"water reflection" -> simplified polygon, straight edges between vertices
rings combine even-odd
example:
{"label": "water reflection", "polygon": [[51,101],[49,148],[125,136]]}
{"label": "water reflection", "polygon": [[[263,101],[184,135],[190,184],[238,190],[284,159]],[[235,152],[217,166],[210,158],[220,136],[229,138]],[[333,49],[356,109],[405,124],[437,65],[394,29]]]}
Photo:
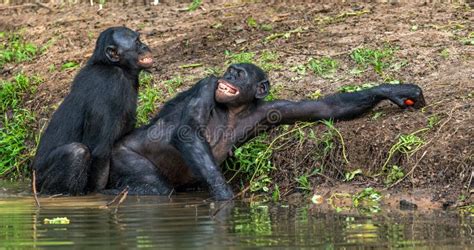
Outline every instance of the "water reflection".
{"label": "water reflection", "polygon": [[[105,209],[104,205],[113,197],[101,196],[93,196],[70,198],[41,199],[42,208],[37,210],[31,198],[3,198],[0,202],[0,247],[43,247],[66,246],[85,247],[102,246],[118,248],[156,247],[183,248],[220,248],[224,246],[250,247],[255,246],[273,246],[320,247],[328,249],[352,246],[381,247],[404,247],[408,248],[454,246],[467,249],[473,244],[472,231],[472,216],[463,217],[455,213],[412,214],[380,214],[372,216],[313,211],[306,206],[294,206],[274,204],[251,204],[242,202],[222,203],[203,202],[205,197],[180,195],[170,200],[165,197],[128,197],[116,213],[114,207]],[[71,224],[63,225],[44,225],[43,219],[68,216]]]}

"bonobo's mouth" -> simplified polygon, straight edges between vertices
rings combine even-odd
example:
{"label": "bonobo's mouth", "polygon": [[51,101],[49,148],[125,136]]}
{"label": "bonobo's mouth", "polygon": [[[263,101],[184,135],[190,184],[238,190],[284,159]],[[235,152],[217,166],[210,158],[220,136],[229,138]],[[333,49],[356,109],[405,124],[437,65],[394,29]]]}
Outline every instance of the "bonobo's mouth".
{"label": "bonobo's mouth", "polygon": [[143,67],[146,68],[148,68],[152,66],[153,64],[153,59],[150,53],[147,53],[139,57],[139,59],[138,64]]}
{"label": "bonobo's mouth", "polygon": [[235,96],[239,94],[239,90],[234,86],[228,82],[222,79],[218,80],[218,88],[217,86],[218,91],[228,96]]}

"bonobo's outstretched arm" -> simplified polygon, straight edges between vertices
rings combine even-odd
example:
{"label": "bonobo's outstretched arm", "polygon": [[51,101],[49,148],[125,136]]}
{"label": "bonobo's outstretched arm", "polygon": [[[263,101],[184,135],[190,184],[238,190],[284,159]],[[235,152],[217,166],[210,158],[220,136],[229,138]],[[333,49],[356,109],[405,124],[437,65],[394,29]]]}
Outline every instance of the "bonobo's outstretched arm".
{"label": "bonobo's outstretched arm", "polygon": [[331,95],[315,101],[303,101],[295,102],[283,100],[265,103],[260,110],[262,116],[263,123],[280,124],[287,124],[299,121],[315,121],[323,119],[346,120],[360,116],[371,109],[381,101],[387,99],[393,102],[402,108],[409,106],[404,102],[408,99],[414,102],[413,107],[418,108],[424,106],[425,102],[423,97],[421,88],[412,84],[383,84],[366,90],[350,93],[343,93]]}

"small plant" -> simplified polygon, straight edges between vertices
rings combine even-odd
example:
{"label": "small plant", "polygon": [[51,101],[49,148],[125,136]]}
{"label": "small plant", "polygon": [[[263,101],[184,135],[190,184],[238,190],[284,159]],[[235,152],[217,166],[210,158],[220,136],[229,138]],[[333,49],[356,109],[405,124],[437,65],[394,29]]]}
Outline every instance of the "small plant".
{"label": "small plant", "polygon": [[439,124],[441,120],[439,116],[435,114],[436,115],[432,115],[428,118],[428,122],[427,127],[431,129],[435,127]]}
{"label": "small plant", "polygon": [[353,205],[354,207],[358,207],[363,203],[368,203],[379,202],[382,197],[380,193],[373,188],[371,187],[367,187],[369,188],[366,188],[360,192],[352,196]]}
{"label": "small plant", "polygon": [[258,60],[258,64],[264,71],[268,72],[272,70],[278,69],[282,69],[284,67],[274,62],[276,62],[279,58],[279,55],[275,52],[267,51],[263,51],[260,55]]}
{"label": "small plant", "polygon": [[275,184],[274,187],[274,191],[272,193],[272,198],[273,202],[278,202],[280,199],[281,198],[280,194],[280,190],[278,184]]}
{"label": "small plant", "polygon": [[283,89],[283,85],[279,84],[275,84],[270,90],[270,93],[265,97],[265,101],[273,101],[277,99],[278,99],[278,95],[281,91]]}
{"label": "small plant", "polygon": [[382,75],[384,69],[385,69],[389,66],[394,54],[396,50],[392,48],[388,47],[389,48],[381,49],[381,50],[365,48],[358,48],[351,52],[351,58],[361,67],[365,69],[370,65],[374,68],[374,71],[381,75]]}
{"label": "small plant", "polygon": [[257,22],[254,18],[250,16],[250,18],[249,16],[246,20],[247,25],[251,28],[256,28],[258,26]]}
{"label": "small plant", "polygon": [[71,70],[79,67],[79,64],[76,62],[72,61],[64,63],[61,67],[61,70],[65,71],[66,70]]}
{"label": "small plant", "polygon": [[28,61],[32,60],[34,56],[36,56],[39,52],[38,47],[32,43],[25,42],[22,36],[18,33],[9,33],[1,32],[0,39],[0,69],[4,67],[5,63],[14,62],[18,63],[19,62]]}
{"label": "small plant", "polygon": [[338,62],[335,60],[329,57],[324,57],[317,59],[311,58],[308,62],[307,67],[311,70],[312,70],[315,75],[324,77],[335,73],[339,66]]}
{"label": "small plant", "polygon": [[202,2],[202,0],[193,0],[188,7],[187,10],[191,12],[196,10],[201,6]]}
{"label": "small plant", "polygon": [[234,151],[234,157],[227,161],[225,165],[228,170],[235,172],[234,176],[228,181],[231,181],[238,173],[243,174],[245,179],[250,183],[250,189],[252,192],[259,191],[264,191],[266,192],[270,189],[266,186],[272,182],[268,175],[274,168],[270,160],[271,155],[273,151],[267,142],[268,138],[267,134],[261,134],[241,146]]}
{"label": "small plant", "polygon": [[364,83],[366,84],[358,85],[347,85],[339,87],[339,92],[345,93],[361,91],[367,89],[374,87],[375,85],[371,83]]}
{"label": "small plant", "polygon": [[311,190],[311,184],[309,180],[308,175],[304,174],[297,178],[295,178],[299,186],[297,188],[299,189],[308,191]]}
{"label": "small plant", "polygon": [[450,53],[449,49],[446,48],[444,49],[440,52],[440,56],[444,59],[448,59],[450,55]]}
{"label": "small plant", "polygon": [[156,109],[158,102],[163,100],[163,94],[161,89],[153,85],[153,75],[149,73],[142,72],[139,77],[139,84],[142,89],[139,93],[138,99],[137,116],[137,127],[147,123],[150,117]]}
{"label": "small plant", "polygon": [[345,173],[345,177],[344,181],[352,181],[355,177],[357,175],[362,174],[362,170],[360,169],[355,169],[357,170],[347,172]]}
{"label": "small plant", "polygon": [[291,71],[295,72],[299,75],[302,75],[300,76],[306,75],[306,66],[302,64],[298,65],[296,65],[290,68]]}
{"label": "small plant", "polygon": [[426,143],[425,141],[416,135],[417,134],[424,131],[428,130],[428,128],[424,128],[410,134],[404,135],[400,135],[397,142],[390,148],[388,157],[382,167],[382,172],[385,172],[388,164],[391,159],[396,152],[399,152],[404,154],[408,156],[412,155],[414,153]]}
{"label": "small plant", "polygon": [[170,94],[174,94],[179,87],[184,83],[184,79],[180,76],[177,76],[165,81],[164,80],[164,84],[167,89],[167,92]]}
{"label": "small plant", "polygon": [[393,165],[390,169],[388,174],[387,175],[385,180],[385,184],[388,185],[392,184],[398,181],[402,178],[404,177],[404,173],[402,169],[395,165]]}
{"label": "small plant", "polygon": [[304,28],[300,27],[297,28],[293,30],[291,30],[287,32],[281,33],[275,33],[270,35],[265,38],[265,42],[269,42],[280,38],[288,39],[290,38],[292,34],[299,34],[303,32],[304,32]]}
{"label": "small plant", "polygon": [[320,89],[319,89],[317,90],[316,90],[308,94],[307,97],[312,100],[314,100],[318,99],[323,96]]}
{"label": "small plant", "polygon": [[227,65],[231,64],[240,63],[254,63],[254,61],[255,53],[251,52],[245,52],[237,53],[233,53],[227,50],[224,52],[227,59],[228,57],[228,59],[226,62]]}
{"label": "small plant", "polygon": [[30,158],[34,155],[35,150],[34,146],[29,145],[28,141],[32,141],[36,138],[32,128],[35,123],[35,115],[29,110],[22,107],[23,100],[25,96],[34,93],[38,84],[42,81],[39,77],[28,77],[22,73],[14,77],[12,81],[0,81],[0,113],[3,114],[0,118],[0,178],[8,174],[13,174],[19,176],[25,173],[26,167],[29,163]]}

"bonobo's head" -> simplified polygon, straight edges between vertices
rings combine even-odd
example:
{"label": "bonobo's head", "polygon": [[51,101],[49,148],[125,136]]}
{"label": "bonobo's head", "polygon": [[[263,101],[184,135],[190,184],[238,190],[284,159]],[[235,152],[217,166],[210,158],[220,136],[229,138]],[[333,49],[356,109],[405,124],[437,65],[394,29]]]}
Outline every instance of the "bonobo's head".
{"label": "bonobo's head", "polygon": [[240,64],[233,64],[228,67],[222,78],[219,79],[217,88],[215,92],[215,98],[218,103],[226,104],[228,106],[233,106],[233,107],[245,105],[263,99],[269,94],[270,88],[270,84],[264,71],[254,64],[246,63],[242,63]]}
{"label": "bonobo's head", "polygon": [[93,64],[108,64],[117,65],[124,68],[137,70],[149,68],[153,65],[153,61],[150,49],[143,43],[141,41],[138,33],[126,27],[112,27],[107,29],[100,34],[93,54],[89,62]]}

